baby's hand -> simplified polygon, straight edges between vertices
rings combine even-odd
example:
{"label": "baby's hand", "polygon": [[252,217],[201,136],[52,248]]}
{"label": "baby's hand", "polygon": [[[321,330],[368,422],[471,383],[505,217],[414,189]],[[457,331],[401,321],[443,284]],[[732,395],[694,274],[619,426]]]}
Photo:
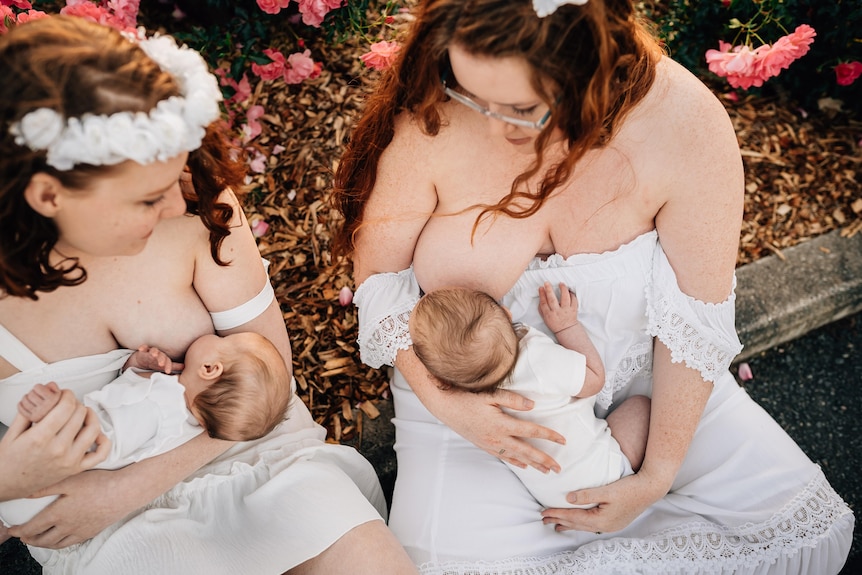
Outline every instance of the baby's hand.
{"label": "baby's hand", "polygon": [[174,369],[178,371],[182,369],[182,364],[174,363],[169,356],[157,348],[145,345],[141,345],[138,350],[134,355],[135,365],[133,366],[141,369],[155,371],[162,371],[167,374],[171,374]]}
{"label": "baby's hand", "polygon": [[561,294],[558,300],[553,287],[549,282],[545,282],[539,289],[539,310],[543,319],[548,327],[556,334],[568,328],[579,324],[577,316],[578,310],[578,303],[576,297],[563,282],[559,284]]}

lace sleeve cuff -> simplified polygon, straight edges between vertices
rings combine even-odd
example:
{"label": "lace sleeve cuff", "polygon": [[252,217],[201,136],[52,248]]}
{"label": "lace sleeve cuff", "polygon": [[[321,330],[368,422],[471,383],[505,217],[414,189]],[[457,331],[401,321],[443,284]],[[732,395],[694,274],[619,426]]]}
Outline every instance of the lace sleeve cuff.
{"label": "lace sleeve cuff", "polygon": [[732,292],[725,301],[717,304],[702,302],[682,292],[674,272],[663,250],[658,245],[654,259],[652,282],[646,287],[648,331],[651,336],[657,337],[670,349],[673,363],[685,362],[686,366],[698,370],[706,381],[713,382],[728,369],[733,359],[742,349],[735,327],[735,295],[736,279],[734,275]]}
{"label": "lace sleeve cuff", "polygon": [[420,296],[420,289],[411,268],[397,273],[383,273],[374,275],[365,280],[355,293],[354,302],[358,309],[359,325],[358,343],[361,360],[370,367],[378,368],[385,364],[393,365],[398,351],[412,346],[408,328],[410,314]]}

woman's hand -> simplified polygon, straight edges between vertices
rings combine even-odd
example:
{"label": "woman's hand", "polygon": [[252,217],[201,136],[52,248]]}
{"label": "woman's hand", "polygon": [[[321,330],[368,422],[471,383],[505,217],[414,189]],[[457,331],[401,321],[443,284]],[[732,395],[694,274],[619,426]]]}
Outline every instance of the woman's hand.
{"label": "woman's hand", "polygon": [[33,424],[19,412],[0,443],[0,461],[4,462],[0,470],[0,500],[29,496],[34,491],[91,468],[105,459],[110,451],[110,443],[102,432],[95,414],[79,402],[71,391],[62,389],[59,401],[41,421]]}
{"label": "woman's hand", "polygon": [[503,407],[519,411],[527,411],[533,408],[533,401],[513,392],[499,389],[492,393],[474,393],[458,390],[438,390],[443,407],[438,418],[458,434],[488,453],[520,468],[531,466],[544,473],[561,471],[559,464],[546,453],[527,442],[523,438],[542,439],[564,444],[566,439],[555,431],[531,422],[521,420],[502,411]]}
{"label": "woman's hand", "polygon": [[649,477],[646,473],[634,474],[604,486],[576,491],[569,494],[566,499],[571,503],[579,505],[597,505],[588,509],[547,509],[542,512],[543,523],[555,525],[558,532],[573,530],[598,533],[608,533],[622,530],[651,505],[663,497],[669,489],[668,482]]}
{"label": "woman's hand", "polygon": [[[130,512],[116,492],[119,487],[115,477],[121,471],[92,470],[68,478],[48,488],[42,489],[32,495],[39,497],[53,495],[60,495],[56,500],[25,524],[10,528],[9,532],[12,536],[19,537],[24,543],[46,548],[57,549],[80,543],[91,538],[107,527],[124,517]],[[141,506],[148,502],[142,501]]]}

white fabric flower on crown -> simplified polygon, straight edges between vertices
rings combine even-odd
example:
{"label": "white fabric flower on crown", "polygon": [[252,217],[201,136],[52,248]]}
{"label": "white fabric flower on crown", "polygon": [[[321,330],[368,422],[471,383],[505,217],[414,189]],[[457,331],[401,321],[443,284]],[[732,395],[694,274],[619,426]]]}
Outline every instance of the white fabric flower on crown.
{"label": "white fabric flower on crown", "polygon": [[223,99],[218,82],[199,53],[185,46],[179,46],[171,36],[155,36],[147,39],[142,36],[137,43],[161,69],[174,77],[179,85],[181,96],[173,96],[161,101],[149,112],[121,112],[109,115],[85,114],[79,118],[65,118],[52,108],[40,108],[23,116],[20,121],[12,124],[9,130],[18,145],[26,146],[34,151],[46,150],[46,163],[59,170],[71,170],[76,164],[113,165],[129,160],[144,164],[166,160],[185,151],[193,151],[201,145],[207,126],[220,117],[219,102]]}
{"label": "white fabric flower on crown", "polygon": [[586,4],[589,0],[533,0],[532,4],[536,13],[539,18],[543,18],[554,13],[560,6],[568,4],[581,6]]}

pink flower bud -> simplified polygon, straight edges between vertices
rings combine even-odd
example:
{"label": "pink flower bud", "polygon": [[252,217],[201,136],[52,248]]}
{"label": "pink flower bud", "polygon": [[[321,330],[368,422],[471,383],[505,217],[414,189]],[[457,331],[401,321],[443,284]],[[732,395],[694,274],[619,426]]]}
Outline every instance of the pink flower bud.
{"label": "pink flower bud", "polygon": [[339,295],[339,302],[341,306],[345,307],[351,304],[353,300],[353,292],[347,285],[341,288]]}
{"label": "pink flower bud", "polygon": [[743,381],[748,381],[754,378],[750,365],[747,363],[741,363],[738,368],[738,372],[739,378]]}
{"label": "pink flower bud", "polygon": [[269,224],[262,219],[257,219],[252,222],[251,226],[252,232],[255,237],[259,238],[266,234],[269,228]]}

